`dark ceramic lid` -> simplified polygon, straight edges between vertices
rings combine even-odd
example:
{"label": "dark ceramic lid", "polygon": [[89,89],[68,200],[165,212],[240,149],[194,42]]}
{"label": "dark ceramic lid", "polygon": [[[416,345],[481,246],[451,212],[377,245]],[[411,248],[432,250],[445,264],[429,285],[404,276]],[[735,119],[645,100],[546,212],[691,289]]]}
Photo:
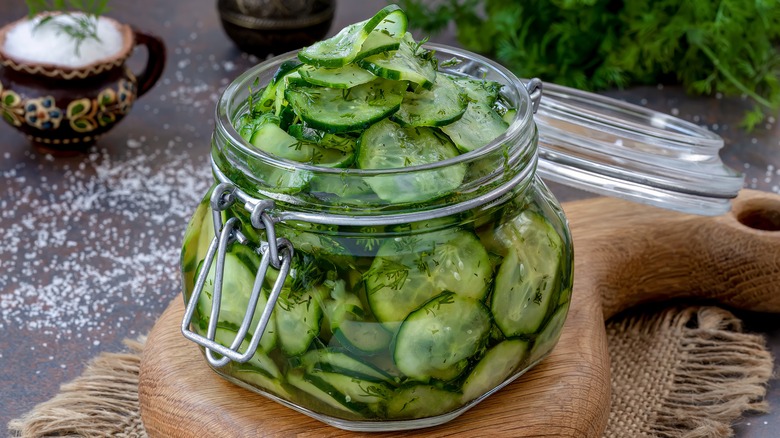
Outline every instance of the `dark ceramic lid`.
{"label": "dark ceramic lid", "polygon": [[704,215],[720,215],[730,210],[730,199],[736,197],[743,184],[743,176],[724,165],[718,154],[724,144],[723,139],[710,131],[689,122],[658,112],[599,95],[552,84],[543,83],[543,94],[535,118],[539,131],[539,174],[546,179],[601,194],[685,212]]}

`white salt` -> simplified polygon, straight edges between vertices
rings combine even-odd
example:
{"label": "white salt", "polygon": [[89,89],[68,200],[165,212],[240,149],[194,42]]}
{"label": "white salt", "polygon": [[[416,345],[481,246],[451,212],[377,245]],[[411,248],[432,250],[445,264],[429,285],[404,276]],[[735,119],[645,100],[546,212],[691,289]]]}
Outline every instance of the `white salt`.
{"label": "white salt", "polygon": [[75,40],[61,29],[62,25],[75,25],[75,17],[84,17],[84,15],[75,13],[71,15],[58,15],[49,22],[37,27],[40,18],[22,21],[11,29],[7,34],[3,48],[6,54],[18,60],[34,63],[44,63],[64,67],[79,68],[115,56],[120,52],[123,46],[123,36],[113,21],[101,17],[97,18],[96,34],[98,39],[88,37],[82,41],[78,48]]}

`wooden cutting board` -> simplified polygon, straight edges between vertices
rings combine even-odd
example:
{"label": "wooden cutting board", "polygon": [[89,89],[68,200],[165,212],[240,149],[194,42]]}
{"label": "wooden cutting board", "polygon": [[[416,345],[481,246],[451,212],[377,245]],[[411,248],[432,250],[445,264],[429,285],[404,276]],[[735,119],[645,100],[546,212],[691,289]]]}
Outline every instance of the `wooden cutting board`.
{"label": "wooden cutting board", "polygon": [[[570,223],[575,247],[575,282],[570,313],[557,347],[544,361],[511,384],[451,422],[433,428],[403,432],[404,436],[511,436],[600,437],[607,423],[610,395],[610,372],[604,321],[627,308],[649,302],[679,298],[700,299],[742,309],[780,313],[780,196],[754,191],[743,191],[733,204],[733,212],[716,218],[687,215],[610,198],[597,198],[563,205]],[[221,379],[208,367],[197,346],[184,338],[180,332],[184,301],[177,296],[148,336],[140,373],[139,394],[143,423],[151,437],[258,436],[344,437],[365,435],[333,428]],[[399,435],[399,433],[376,433],[378,437]]]}

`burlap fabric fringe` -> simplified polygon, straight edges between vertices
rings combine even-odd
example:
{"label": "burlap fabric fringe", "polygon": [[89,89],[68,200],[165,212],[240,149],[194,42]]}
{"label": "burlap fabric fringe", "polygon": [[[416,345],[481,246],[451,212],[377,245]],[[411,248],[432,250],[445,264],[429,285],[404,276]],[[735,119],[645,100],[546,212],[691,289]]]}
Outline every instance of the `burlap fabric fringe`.
{"label": "burlap fabric fringe", "polygon": [[[762,336],[742,332],[740,321],[729,312],[715,307],[668,308],[653,314],[629,315],[610,321],[607,325],[612,372],[612,407],[604,438],[643,437],[688,438],[733,436],[731,424],[746,411],[766,411],[765,395],[766,385],[772,374],[773,363]],[[139,414],[137,386],[143,339],[128,343],[128,353],[104,353],[92,361],[81,377],[62,386],[60,394],[36,407],[22,418],[9,423],[11,433],[19,437],[76,436],[146,437]]]}

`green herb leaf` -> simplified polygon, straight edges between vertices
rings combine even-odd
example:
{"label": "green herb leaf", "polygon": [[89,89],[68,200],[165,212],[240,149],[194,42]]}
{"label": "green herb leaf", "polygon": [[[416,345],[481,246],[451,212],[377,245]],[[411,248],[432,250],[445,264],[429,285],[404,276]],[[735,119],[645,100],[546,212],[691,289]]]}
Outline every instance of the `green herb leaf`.
{"label": "green herb leaf", "polygon": [[410,22],[429,32],[439,31],[452,21],[457,25],[457,37],[466,48],[494,57],[521,77],[539,77],[546,81],[588,90],[595,90],[641,84],[680,83],[691,95],[720,93],[726,96],[747,96],[757,105],[743,119],[743,126],[752,129],[767,113],[780,111],[780,9],[775,1],[733,0],[531,0],[510,3],[502,0],[447,0],[428,6],[424,0],[404,0],[399,3],[406,11]]}

